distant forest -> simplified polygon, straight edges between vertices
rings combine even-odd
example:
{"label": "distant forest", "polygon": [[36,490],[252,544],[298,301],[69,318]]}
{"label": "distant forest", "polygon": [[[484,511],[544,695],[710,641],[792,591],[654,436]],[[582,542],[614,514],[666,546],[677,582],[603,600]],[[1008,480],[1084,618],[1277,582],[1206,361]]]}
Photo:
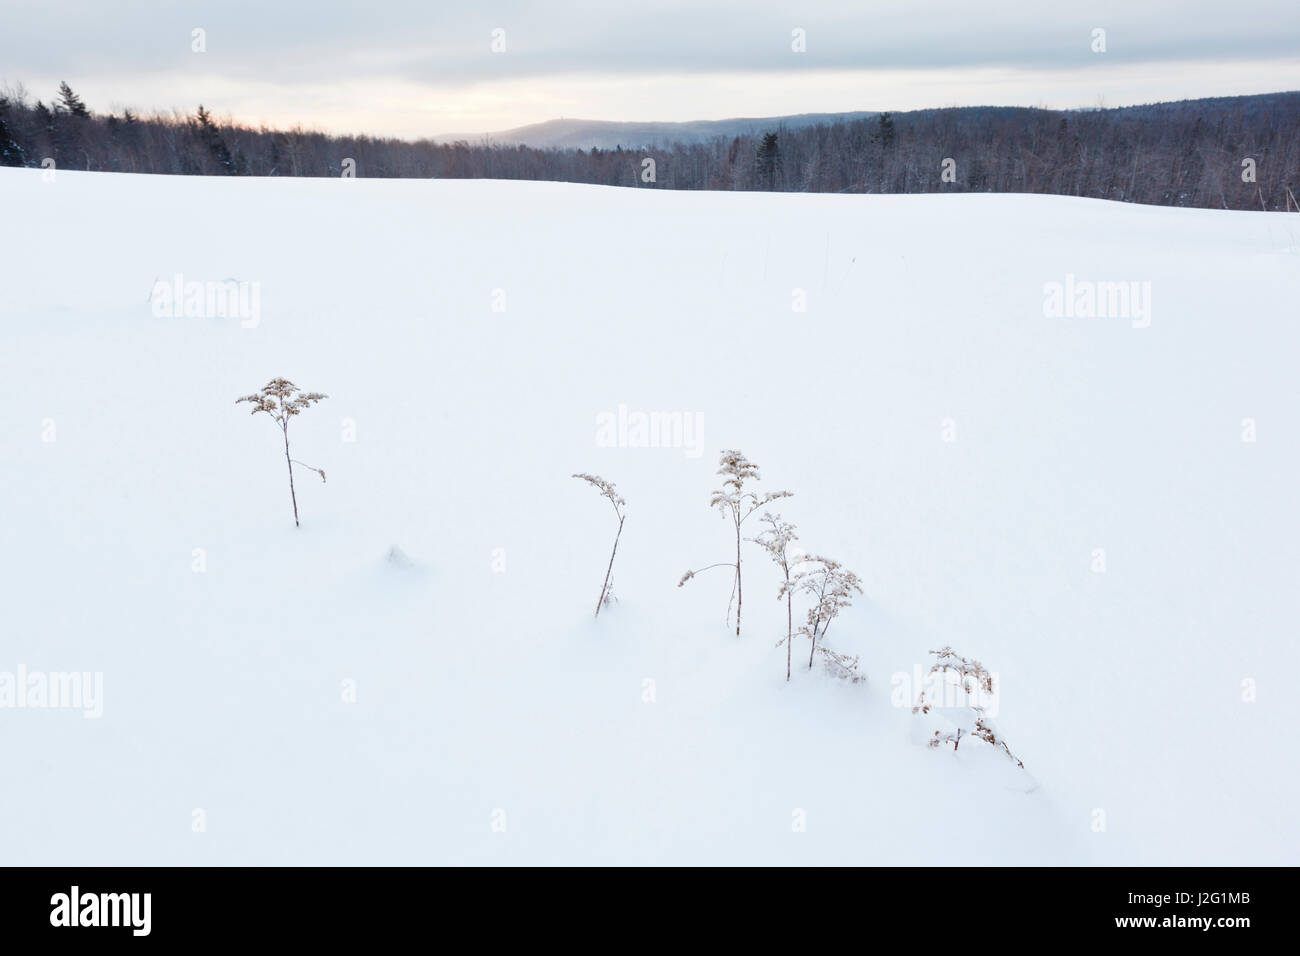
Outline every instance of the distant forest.
{"label": "distant forest", "polygon": [[312,130],[255,128],[215,116],[201,106],[189,114],[99,113],[65,83],[50,101],[32,100],[21,88],[0,94],[0,165],[100,171],[166,174],[337,177],[351,170],[357,177],[542,180],[643,188],[850,193],[1009,192],[1080,196],[1158,205],[1231,209],[1300,211],[1300,92],[1176,102],[1136,107],[1064,111],[1028,108],[979,107],[920,110],[791,129],[776,125],[766,131],[695,144],[641,149],[543,149],[495,144],[490,141],[445,143],[329,134]]}

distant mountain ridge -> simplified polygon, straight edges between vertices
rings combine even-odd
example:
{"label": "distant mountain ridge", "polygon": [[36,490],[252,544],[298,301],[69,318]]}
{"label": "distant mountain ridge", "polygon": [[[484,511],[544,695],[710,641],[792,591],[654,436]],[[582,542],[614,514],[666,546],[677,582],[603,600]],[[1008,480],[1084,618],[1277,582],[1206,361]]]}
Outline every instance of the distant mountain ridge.
{"label": "distant mountain ridge", "polygon": [[466,142],[475,143],[486,141],[507,146],[524,145],[536,148],[583,149],[614,149],[620,147],[630,149],[676,144],[691,145],[711,141],[715,138],[749,135],[779,126],[794,129],[823,124],[872,118],[880,114],[876,111],[854,111],[838,113],[811,113],[772,117],[754,117],[678,122],[623,122],[561,118],[492,133],[466,134],[441,134],[429,138],[438,143]]}
{"label": "distant mountain ridge", "polygon": [[440,134],[427,138],[437,144],[464,142],[475,145],[526,146],[537,149],[636,149],[645,147],[690,146],[708,143],[719,137],[754,136],[777,128],[792,131],[815,126],[872,119],[889,112],[898,120],[929,118],[941,114],[962,118],[1004,118],[1032,113],[1074,114],[1079,113],[1107,113],[1117,116],[1142,117],[1240,105],[1253,111],[1285,99],[1295,99],[1294,91],[1167,101],[1116,107],[1089,107],[1074,109],[1052,109],[1037,107],[979,105],[956,107],[937,107],[902,111],[859,111],[815,113],[675,122],[608,121],[560,118],[497,132],[470,134]]}

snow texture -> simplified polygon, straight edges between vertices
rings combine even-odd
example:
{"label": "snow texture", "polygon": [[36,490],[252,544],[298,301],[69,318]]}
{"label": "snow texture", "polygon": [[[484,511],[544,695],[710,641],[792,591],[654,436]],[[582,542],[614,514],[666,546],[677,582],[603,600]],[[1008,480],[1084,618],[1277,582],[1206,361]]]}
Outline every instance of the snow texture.
{"label": "snow texture", "polygon": [[[0,169],[0,487],[1,671],[102,673],[102,717],[36,706],[0,708],[0,862],[11,864],[451,863],[456,864],[1300,864],[1299,788],[1286,694],[1297,673],[1300,245],[1296,216],[1139,207],[1061,197],[706,194],[510,182],[204,179]],[[830,644],[860,658],[864,684],[796,664],[787,685],[778,570],[756,544],[744,544],[744,635],[727,628],[725,571],[676,587],[682,568],[734,554],[734,530],[707,505],[721,448],[753,459],[810,553],[831,555],[860,574],[864,591],[835,621]],[[996,725],[1026,769],[980,740],[932,750],[914,705],[933,650],[948,645],[997,676]],[[279,375],[331,396],[293,421],[293,453],[330,474],[298,476],[302,528],[293,527],[281,433],[233,400]],[[258,283],[257,318],[157,316],[147,297],[175,277]],[[1044,284],[1149,281],[1150,322],[1045,315]],[[596,440],[598,417],[620,409],[700,414],[704,452]],[[571,475],[590,471],[617,483],[628,512],[617,555],[618,600],[593,621],[592,602],[609,559],[612,518]]]}

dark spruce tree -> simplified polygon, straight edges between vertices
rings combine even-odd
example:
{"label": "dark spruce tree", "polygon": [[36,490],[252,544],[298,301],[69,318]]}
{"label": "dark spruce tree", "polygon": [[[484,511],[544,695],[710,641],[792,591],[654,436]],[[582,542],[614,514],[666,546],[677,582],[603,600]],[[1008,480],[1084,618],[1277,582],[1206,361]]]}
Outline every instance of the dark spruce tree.
{"label": "dark spruce tree", "polygon": [[240,164],[230,151],[218,128],[212,120],[209,112],[200,103],[194,122],[194,128],[197,136],[216,162],[221,172],[228,175],[237,175],[241,173]]}
{"label": "dark spruce tree", "polygon": [[765,133],[756,151],[755,166],[756,178],[761,189],[772,191],[776,190],[778,174],[781,163],[781,158],[778,135],[774,130]]}
{"label": "dark spruce tree", "polygon": [[9,101],[7,97],[0,96],[0,165],[4,166],[19,167],[26,165],[26,152],[21,144],[17,140],[8,123],[9,113]]}
{"label": "dark spruce tree", "polygon": [[66,82],[61,82],[59,88],[59,108],[75,117],[87,118],[91,115],[85,104]]}
{"label": "dark spruce tree", "polygon": [[878,127],[872,138],[884,149],[890,149],[896,141],[896,134],[894,120],[891,113],[885,112],[878,117]]}

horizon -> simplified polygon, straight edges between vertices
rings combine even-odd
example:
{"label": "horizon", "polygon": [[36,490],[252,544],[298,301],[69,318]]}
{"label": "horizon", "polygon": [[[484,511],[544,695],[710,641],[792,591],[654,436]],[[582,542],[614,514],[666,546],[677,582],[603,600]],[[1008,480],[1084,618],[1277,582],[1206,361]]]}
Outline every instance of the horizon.
{"label": "horizon", "polygon": [[[554,116],[513,127],[476,131],[444,131],[412,136],[384,134],[362,129],[325,127],[301,122],[269,123],[209,107],[206,102],[197,102],[189,107],[139,108],[135,104],[114,102],[110,109],[97,108],[93,95],[69,82],[94,115],[108,115],[127,110],[144,119],[190,114],[202,104],[214,118],[230,125],[281,130],[297,128],[337,138],[364,137],[375,139],[394,139],[409,143],[424,141],[451,142],[464,138],[501,135],[563,122],[594,125],[687,127],[695,124],[761,122],[819,116],[832,120],[852,114],[902,114],[948,110],[1027,109],[1054,112],[1077,112],[1130,109],[1211,100],[1278,96],[1300,93],[1300,87],[1116,103],[1099,103],[1071,106],[1046,104],[977,102],[959,104],[927,105],[904,108],[882,107],[878,108],[852,107],[842,110],[811,110],[800,112],[697,117],[678,120],[611,119],[566,115]],[[0,77],[0,95],[22,95],[29,104],[40,101],[50,105],[57,99],[57,95],[39,96],[29,84]]]}

